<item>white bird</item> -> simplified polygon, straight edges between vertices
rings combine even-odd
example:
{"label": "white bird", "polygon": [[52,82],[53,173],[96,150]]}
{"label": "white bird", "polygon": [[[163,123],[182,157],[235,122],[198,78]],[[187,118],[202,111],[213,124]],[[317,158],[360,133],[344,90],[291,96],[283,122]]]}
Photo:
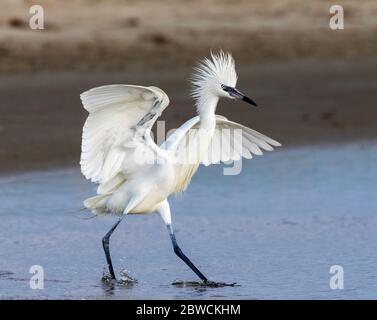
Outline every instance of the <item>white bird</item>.
{"label": "white bird", "polygon": [[[171,214],[168,199],[169,195],[184,191],[201,163],[207,165],[215,163],[238,160],[242,157],[251,158],[253,154],[262,155],[261,149],[271,151],[273,146],[278,147],[280,143],[256,131],[215,114],[219,98],[227,98],[241,100],[255,106],[255,102],[236,89],[237,76],[234,61],[231,54],[221,51],[217,54],[212,54],[210,59],[206,58],[196,67],[192,80],[192,95],[195,100],[198,115],[186,122],[159,146],[151,138],[151,129],[159,116],[169,103],[169,98],[160,88],[131,85],[108,85],[90,89],[80,95],[84,108],[90,113],[83,128],[81,162],[81,171],[86,178],[98,184],[97,195],[84,201],[84,205],[96,215],[115,214],[120,217],[102,240],[110,275],[115,280],[115,275],[111,260],[109,248],[109,240],[112,233],[126,215],[135,214],[159,213],[167,227],[175,252],[200,278],[206,284],[212,284],[184,254],[177,243],[171,221]],[[242,133],[236,137],[237,129]]]}

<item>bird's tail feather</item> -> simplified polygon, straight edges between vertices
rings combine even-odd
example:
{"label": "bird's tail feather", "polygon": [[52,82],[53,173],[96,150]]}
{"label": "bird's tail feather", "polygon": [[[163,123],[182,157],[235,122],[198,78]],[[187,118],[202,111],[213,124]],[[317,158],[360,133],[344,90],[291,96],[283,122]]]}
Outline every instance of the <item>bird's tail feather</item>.
{"label": "bird's tail feather", "polygon": [[105,202],[106,204],[106,201],[109,196],[109,194],[102,194],[93,197],[87,198],[84,202],[84,206],[91,211],[96,214],[102,214],[106,213],[105,206],[106,208]]}

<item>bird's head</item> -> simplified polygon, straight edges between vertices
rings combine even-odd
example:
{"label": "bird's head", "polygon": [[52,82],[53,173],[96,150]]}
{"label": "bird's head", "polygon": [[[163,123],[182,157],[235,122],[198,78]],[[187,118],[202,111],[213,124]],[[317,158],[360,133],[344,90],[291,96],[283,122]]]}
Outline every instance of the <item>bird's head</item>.
{"label": "bird's head", "polygon": [[197,102],[198,105],[202,99],[207,99],[212,96],[219,97],[224,97],[243,101],[257,107],[257,104],[251,99],[236,89],[237,77],[234,60],[230,53],[224,53],[222,50],[216,54],[211,53],[211,58],[204,58],[194,70],[195,70],[191,80],[193,86],[192,95]]}

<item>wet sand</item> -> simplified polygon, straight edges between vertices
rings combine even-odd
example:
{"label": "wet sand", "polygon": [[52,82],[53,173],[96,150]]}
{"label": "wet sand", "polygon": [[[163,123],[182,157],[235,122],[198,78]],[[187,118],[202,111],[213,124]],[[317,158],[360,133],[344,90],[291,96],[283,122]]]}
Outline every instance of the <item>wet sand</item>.
{"label": "wet sand", "polygon": [[[250,65],[237,65],[239,76],[238,88],[256,100],[260,107],[252,108],[245,104],[231,101],[220,101],[217,113],[258,130],[282,142],[285,148],[314,144],[326,144],[363,139],[374,139],[377,135],[376,118],[377,60],[370,59],[326,60],[305,59],[293,62],[273,62]],[[95,86],[115,83],[155,85],[163,89],[170,97],[171,103],[161,117],[166,121],[166,129],[174,129],[196,113],[189,95],[189,84],[187,80],[191,69],[180,69],[175,71],[134,73],[130,72],[124,73],[63,73],[55,72],[36,74],[0,75],[0,173],[65,165],[77,165],[79,161],[82,126],[86,116],[79,99],[79,94],[83,91]]]}

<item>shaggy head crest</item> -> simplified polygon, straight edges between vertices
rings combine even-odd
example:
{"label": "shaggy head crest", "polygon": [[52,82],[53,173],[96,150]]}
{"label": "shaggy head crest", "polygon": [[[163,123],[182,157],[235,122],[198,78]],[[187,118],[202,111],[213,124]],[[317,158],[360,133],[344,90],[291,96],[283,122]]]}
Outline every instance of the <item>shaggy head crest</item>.
{"label": "shaggy head crest", "polygon": [[192,86],[193,86],[191,94],[194,99],[199,100],[209,95],[214,95],[220,97],[226,95],[222,89],[222,85],[231,87],[235,87],[237,80],[237,72],[236,74],[234,59],[230,53],[226,53],[221,50],[219,53],[215,54],[211,53],[211,58],[204,58],[194,70],[195,72],[191,79]]}

